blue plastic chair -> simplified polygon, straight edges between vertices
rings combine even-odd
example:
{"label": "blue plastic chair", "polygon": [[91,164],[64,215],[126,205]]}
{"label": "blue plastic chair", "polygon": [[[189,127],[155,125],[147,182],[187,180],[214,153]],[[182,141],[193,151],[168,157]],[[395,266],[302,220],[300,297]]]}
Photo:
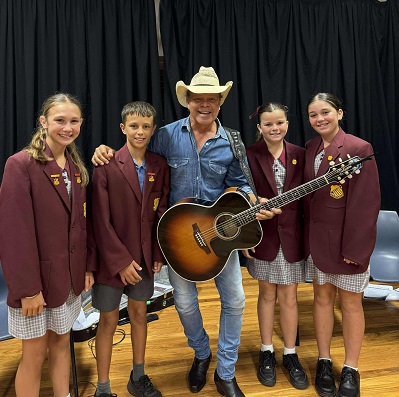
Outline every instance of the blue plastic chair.
{"label": "blue plastic chair", "polygon": [[380,282],[391,283],[399,283],[399,219],[398,214],[394,211],[390,211],[380,210],[377,222],[377,239],[374,251],[370,259],[370,275],[372,280]]}
{"label": "blue plastic chair", "polygon": [[12,337],[8,332],[8,307],[6,302],[8,290],[5,281],[0,263],[0,341],[12,338]]}

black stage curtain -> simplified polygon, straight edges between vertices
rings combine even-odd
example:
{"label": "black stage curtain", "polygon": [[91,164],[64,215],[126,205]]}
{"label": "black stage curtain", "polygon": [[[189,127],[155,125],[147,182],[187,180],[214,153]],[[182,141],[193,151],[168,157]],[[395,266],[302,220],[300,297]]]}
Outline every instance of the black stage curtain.
{"label": "black stage curtain", "polygon": [[230,79],[235,82],[227,100],[222,107],[220,118],[225,125],[241,130],[247,146],[255,141],[256,118],[249,120],[249,116],[263,101],[276,100],[288,106],[290,126],[287,140],[300,145],[317,134],[309,127],[306,112],[306,104],[310,97],[317,92],[330,92],[336,94],[343,102],[345,111],[344,130],[371,142],[374,147],[380,174],[382,197],[382,209],[399,210],[399,139],[398,135],[399,121],[399,0],[389,0],[383,3],[376,0],[160,0],[161,30],[165,68],[165,121],[169,122],[186,115],[187,111],[178,104],[175,95],[175,84],[179,79],[188,84],[201,65],[214,67],[223,84]]}
{"label": "black stage curtain", "polygon": [[2,176],[6,158],[26,145],[29,141],[37,119],[39,109],[45,98],[58,91],[64,91],[76,95],[84,106],[84,124],[77,142],[83,153],[88,165],[94,148],[101,142],[119,148],[125,140],[119,128],[121,110],[124,104],[133,100],[144,100],[154,104],[162,121],[155,9],[153,0],[116,1],[112,0],[0,0],[0,175]]}

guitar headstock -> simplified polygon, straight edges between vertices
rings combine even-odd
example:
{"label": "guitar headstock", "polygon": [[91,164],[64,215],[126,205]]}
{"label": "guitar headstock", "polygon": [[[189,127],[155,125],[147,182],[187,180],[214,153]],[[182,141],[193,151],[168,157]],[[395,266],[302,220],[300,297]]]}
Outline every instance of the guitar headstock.
{"label": "guitar headstock", "polygon": [[329,182],[330,183],[334,182],[344,184],[347,177],[349,179],[353,177],[353,174],[359,174],[360,170],[363,166],[363,162],[370,159],[375,154],[362,158],[357,156],[351,157],[348,153],[348,159],[344,161],[340,158],[338,164],[331,161],[329,169],[325,175]]}

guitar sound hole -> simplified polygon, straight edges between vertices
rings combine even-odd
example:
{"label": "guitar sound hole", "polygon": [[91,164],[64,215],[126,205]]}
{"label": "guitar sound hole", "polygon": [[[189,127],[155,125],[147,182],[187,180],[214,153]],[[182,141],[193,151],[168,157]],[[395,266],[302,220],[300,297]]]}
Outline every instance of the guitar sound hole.
{"label": "guitar sound hole", "polygon": [[240,232],[240,228],[236,224],[233,218],[233,215],[228,213],[221,213],[215,220],[215,227],[218,237],[224,240],[231,240],[235,238]]}

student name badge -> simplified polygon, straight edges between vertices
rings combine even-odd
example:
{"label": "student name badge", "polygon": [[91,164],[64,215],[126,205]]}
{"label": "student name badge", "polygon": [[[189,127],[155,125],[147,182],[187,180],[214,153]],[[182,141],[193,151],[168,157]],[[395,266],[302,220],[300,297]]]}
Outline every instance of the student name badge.
{"label": "student name badge", "polygon": [[56,186],[60,184],[59,180],[60,174],[51,174],[50,177],[53,178],[53,184]]}
{"label": "student name badge", "polygon": [[84,202],[83,205],[83,214],[85,218],[86,216],[86,202]]}
{"label": "student name badge", "polygon": [[155,178],[155,173],[148,173],[148,181],[150,182],[154,182]]}
{"label": "student name badge", "polygon": [[330,196],[335,199],[340,199],[344,197],[344,195],[343,190],[341,185],[332,185],[330,188]]}

